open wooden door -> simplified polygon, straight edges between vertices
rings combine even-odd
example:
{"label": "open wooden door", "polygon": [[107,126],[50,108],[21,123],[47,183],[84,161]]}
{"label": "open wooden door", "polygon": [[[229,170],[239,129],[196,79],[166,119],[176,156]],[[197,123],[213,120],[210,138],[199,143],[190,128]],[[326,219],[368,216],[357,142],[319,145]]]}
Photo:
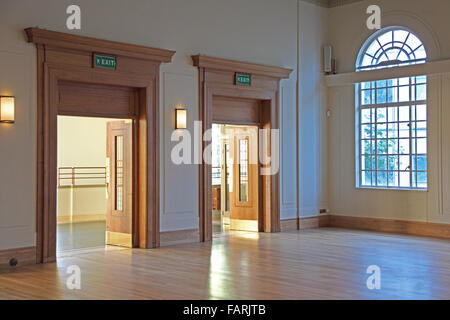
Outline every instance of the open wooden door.
{"label": "open wooden door", "polygon": [[132,123],[127,121],[113,121],[107,123],[107,179],[108,184],[107,188],[108,194],[106,222],[106,244],[127,247],[132,247],[133,202],[132,177]]}
{"label": "open wooden door", "polygon": [[258,127],[228,127],[227,133],[229,136],[231,156],[233,163],[232,187],[230,191],[230,230],[258,231],[259,193],[259,187],[258,183],[259,179],[258,170],[259,166],[258,161]]}

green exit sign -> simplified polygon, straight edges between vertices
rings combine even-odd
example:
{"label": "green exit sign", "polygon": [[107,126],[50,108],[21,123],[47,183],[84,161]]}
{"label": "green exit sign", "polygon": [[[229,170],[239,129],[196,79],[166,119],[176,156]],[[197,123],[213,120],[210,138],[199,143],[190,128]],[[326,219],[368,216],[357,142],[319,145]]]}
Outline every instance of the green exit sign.
{"label": "green exit sign", "polygon": [[116,57],[103,55],[95,54],[94,55],[94,67],[110,69],[116,70]]}
{"label": "green exit sign", "polygon": [[236,73],[235,78],[236,85],[243,85],[250,86],[251,84],[251,75],[249,74]]}

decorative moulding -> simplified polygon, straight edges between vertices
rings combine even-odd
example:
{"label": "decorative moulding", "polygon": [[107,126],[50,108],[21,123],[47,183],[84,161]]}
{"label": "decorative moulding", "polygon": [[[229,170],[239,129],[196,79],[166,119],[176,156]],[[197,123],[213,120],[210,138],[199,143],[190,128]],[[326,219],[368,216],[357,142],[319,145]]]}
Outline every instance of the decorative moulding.
{"label": "decorative moulding", "polygon": [[137,45],[117,42],[70,34],[52,31],[36,28],[27,28],[25,31],[28,38],[28,42],[32,43],[61,48],[91,52],[97,52],[101,53],[153,61],[164,63],[170,62],[175,51],[160,49]]}

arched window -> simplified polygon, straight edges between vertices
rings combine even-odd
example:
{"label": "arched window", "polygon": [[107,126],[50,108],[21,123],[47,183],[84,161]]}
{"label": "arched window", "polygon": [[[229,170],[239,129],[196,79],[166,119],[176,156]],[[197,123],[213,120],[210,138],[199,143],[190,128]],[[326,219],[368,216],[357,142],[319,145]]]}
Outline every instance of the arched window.
{"label": "arched window", "polygon": [[[357,115],[358,136],[357,143],[357,148],[359,155],[357,162],[358,172],[357,186],[364,188],[427,189],[427,76],[422,76],[381,80],[364,82],[357,85],[358,102]],[[406,29],[392,27],[380,31],[369,38],[360,52],[356,66],[356,71],[365,71],[426,62],[426,50],[418,37]]]}

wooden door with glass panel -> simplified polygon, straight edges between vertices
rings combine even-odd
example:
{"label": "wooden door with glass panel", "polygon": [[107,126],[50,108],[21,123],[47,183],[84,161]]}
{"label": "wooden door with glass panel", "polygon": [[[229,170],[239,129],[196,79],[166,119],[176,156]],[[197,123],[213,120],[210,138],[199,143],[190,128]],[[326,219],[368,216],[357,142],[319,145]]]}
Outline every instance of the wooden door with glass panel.
{"label": "wooden door with glass panel", "polygon": [[230,230],[258,231],[259,190],[258,181],[258,127],[235,127],[228,127],[227,133],[229,136],[231,154],[233,165],[233,178],[232,187],[230,191]]}
{"label": "wooden door with glass panel", "polygon": [[106,222],[106,244],[127,247],[132,247],[132,215],[133,211],[132,192],[132,125],[131,121],[113,121],[107,123],[107,180],[108,184],[107,188],[108,194]]}

